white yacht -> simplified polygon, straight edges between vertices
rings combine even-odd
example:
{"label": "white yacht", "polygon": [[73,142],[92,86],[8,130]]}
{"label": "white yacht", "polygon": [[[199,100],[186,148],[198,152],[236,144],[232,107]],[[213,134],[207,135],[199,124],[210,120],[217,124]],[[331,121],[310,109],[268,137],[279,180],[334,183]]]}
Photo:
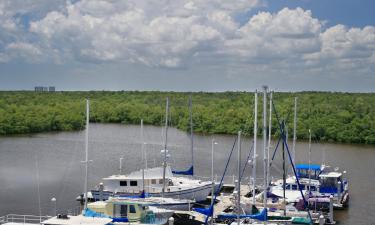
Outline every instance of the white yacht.
{"label": "white yacht", "polygon": [[[109,196],[136,196],[142,194],[143,190],[146,192],[146,196],[158,197],[162,197],[163,181],[163,167],[156,167],[154,168],[145,169],[144,172],[142,170],[136,171],[126,175],[112,175],[103,179],[104,188],[102,192],[99,188],[91,191],[92,201],[107,200]],[[174,176],[170,167],[171,166],[167,166],[165,176],[165,188],[164,197],[169,198],[194,200],[198,202],[206,200],[211,191],[212,185],[212,181],[201,181],[190,177]]]}

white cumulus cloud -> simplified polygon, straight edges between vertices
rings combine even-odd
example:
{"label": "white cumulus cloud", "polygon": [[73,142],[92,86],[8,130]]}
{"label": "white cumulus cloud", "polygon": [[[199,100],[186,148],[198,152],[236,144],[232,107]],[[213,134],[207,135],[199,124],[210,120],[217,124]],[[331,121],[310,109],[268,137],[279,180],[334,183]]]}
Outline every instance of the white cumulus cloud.
{"label": "white cumulus cloud", "polygon": [[[223,0],[132,0],[125,1],[115,0],[108,1],[100,0],[58,1],[54,2],[39,0],[33,1],[0,1],[0,62],[4,63],[19,59],[32,63],[44,61],[50,61],[54,63],[63,63],[67,61],[76,61],[84,63],[130,63],[142,66],[153,67],[182,68],[212,65],[219,67],[228,62],[235,63],[238,67],[255,68],[265,71],[276,71],[280,69],[287,71],[300,70],[321,71],[325,70],[330,71],[354,70],[371,71],[375,56],[375,28],[371,26],[360,28],[353,28],[340,25],[325,27],[324,22],[314,17],[311,11],[300,8],[291,9],[285,8],[275,13],[259,12],[249,17],[246,23],[236,21],[237,17],[245,14],[263,3],[261,0],[239,0],[235,1]],[[26,25],[19,15],[30,15]]]}

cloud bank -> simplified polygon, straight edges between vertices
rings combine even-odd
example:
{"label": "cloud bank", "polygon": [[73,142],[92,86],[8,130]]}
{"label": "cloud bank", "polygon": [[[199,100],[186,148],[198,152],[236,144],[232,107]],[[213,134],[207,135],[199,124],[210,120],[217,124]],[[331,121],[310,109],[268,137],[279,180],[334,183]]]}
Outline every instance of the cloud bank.
{"label": "cloud bank", "polygon": [[375,59],[375,27],[369,26],[362,28],[348,27],[339,24],[331,27],[326,27],[324,22],[314,17],[311,11],[300,8],[291,9],[285,8],[276,13],[261,11],[253,14],[243,24],[237,18],[255,10],[264,3],[260,0],[240,0],[236,1],[220,0],[135,0],[123,1],[81,0],[73,2],[67,1],[18,1],[0,1],[0,63],[8,63],[14,61],[21,61],[33,64],[44,62],[59,64],[74,62],[98,64],[105,63],[126,63],[153,68],[168,68],[181,69],[193,67],[217,67],[227,65],[271,73],[275,72],[286,73],[322,73],[333,74],[353,72],[357,74],[373,74]]}

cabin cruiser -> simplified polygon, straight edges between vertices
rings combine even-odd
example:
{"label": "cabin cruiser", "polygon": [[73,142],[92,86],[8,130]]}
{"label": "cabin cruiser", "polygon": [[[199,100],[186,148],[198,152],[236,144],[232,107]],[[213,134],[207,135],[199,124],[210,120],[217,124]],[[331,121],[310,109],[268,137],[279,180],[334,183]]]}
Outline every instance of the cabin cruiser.
{"label": "cabin cruiser", "polygon": [[[304,196],[322,198],[328,198],[332,195],[334,198],[334,208],[344,208],[348,206],[349,202],[349,185],[347,179],[343,178],[343,177],[346,172],[339,172],[337,168],[333,169],[327,166],[300,164],[296,166],[297,175],[300,184],[300,188],[299,190],[297,180],[295,176],[291,176],[286,179],[285,186],[285,193],[286,201],[296,203],[300,201],[301,197],[301,190]],[[279,196],[283,196],[283,180],[281,179],[271,184],[270,191],[271,193]]]}
{"label": "cabin cruiser", "polygon": [[[155,197],[162,197],[163,181],[163,167],[157,167],[148,169],[136,171],[126,175],[113,175],[102,179],[104,187],[102,192],[99,188],[91,191],[91,201],[105,200],[112,196],[136,196],[145,191],[146,196]],[[187,177],[179,176],[175,176],[172,172],[170,166],[167,166],[165,176],[166,185],[164,195],[163,197],[169,198],[194,200],[197,202],[205,201],[207,197],[210,193],[212,188],[212,181],[203,181]],[[218,183],[214,186],[218,188]],[[88,196],[90,196],[89,192]]]}
{"label": "cabin cruiser", "polygon": [[111,218],[113,223],[120,224],[124,223],[141,224],[163,224],[167,223],[168,219],[172,216],[174,212],[173,210],[163,209],[155,206],[155,203],[149,200],[136,198],[135,199],[127,198],[111,198],[106,201],[99,201],[88,204],[86,209],[83,214],[87,217],[96,217]]}

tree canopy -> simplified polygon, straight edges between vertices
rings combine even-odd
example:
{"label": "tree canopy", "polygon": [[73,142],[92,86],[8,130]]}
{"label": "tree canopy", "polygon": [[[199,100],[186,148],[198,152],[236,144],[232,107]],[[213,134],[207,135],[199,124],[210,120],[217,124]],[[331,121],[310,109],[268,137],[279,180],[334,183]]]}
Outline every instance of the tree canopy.
{"label": "tree canopy", "polygon": [[[79,92],[50,92],[14,91],[2,91],[0,95],[0,135],[31,133],[50,131],[67,131],[84,129],[85,123],[85,99],[89,98],[91,102],[90,122],[109,123],[138,124],[142,118],[145,124],[158,125],[163,125],[165,110],[166,97],[170,97],[170,124],[180,129],[189,130],[189,122],[188,99],[191,94],[193,102],[193,115],[194,131],[203,133],[234,134],[239,130],[251,136],[253,130],[253,117],[254,93],[242,92],[233,92],[211,93],[199,92],[189,93],[177,92],[101,91]],[[342,93],[320,92],[299,92],[297,93],[274,93],[274,104],[279,116],[285,120],[290,134],[292,134],[294,97],[298,97],[298,114],[297,133],[298,139],[307,139],[310,128],[315,139],[336,142],[375,144],[375,94],[369,93]],[[259,97],[258,117],[259,125],[259,134],[261,134],[262,98]],[[273,114],[272,134],[279,134],[276,118]]]}

